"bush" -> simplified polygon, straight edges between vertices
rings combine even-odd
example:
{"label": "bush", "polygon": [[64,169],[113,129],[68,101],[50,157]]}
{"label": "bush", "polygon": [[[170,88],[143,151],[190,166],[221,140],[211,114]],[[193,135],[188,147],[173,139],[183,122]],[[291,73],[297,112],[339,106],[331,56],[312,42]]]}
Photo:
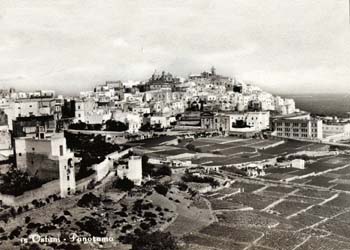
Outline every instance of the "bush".
{"label": "bush", "polygon": [[188,189],[188,185],[183,182],[180,182],[178,185],[179,190],[182,191],[186,191]]}
{"label": "bush", "polygon": [[140,225],[140,228],[143,230],[147,231],[150,227],[150,225],[146,223],[142,222]]}
{"label": "bush", "polygon": [[121,230],[121,232],[125,233],[127,231],[132,229],[132,225],[128,224],[124,226],[123,226]]}
{"label": "bush", "polygon": [[171,168],[168,166],[161,166],[160,168],[155,171],[153,176],[171,176],[172,174]]}
{"label": "bush", "polygon": [[68,216],[72,216],[70,212],[66,210],[65,209],[63,213],[65,214],[64,215]]}
{"label": "bush", "polygon": [[109,120],[107,121],[106,122],[106,129],[104,130],[109,131],[116,131],[120,132],[128,130],[128,125],[122,122],[113,120]]}
{"label": "bush", "polygon": [[22,171],[14,167],[12,167],[7,173],[2,176],[3,180],[3,182],[0,186],[1,193],[11,195],[17,196],[21,195],[26,191],[32,190],[41,187],[44,182],[40,181],[37,177],[32,177],[28,175],[28,173]]}
{"label": "bush", "polygon": [[154,187],[154,188],[156,192],[164,196],[166,196],[169,189],[169,187],[165,185],[161,184],[158,185]]}
{"label": "bush", "polygon": [[67,223],[68,221],[68,220],[65,216],[61,216],[57,218],[56,217],[51,220],[53,224],[58,224]]}
{"label": "bush", "polygon": [[145,212],[144,215],[144,217],[149,218],[156,218],[157,216],[157,215],[151,212]]}
{"label": "bush", "polygon": [[21,228],[19,227],[17,227],[10,233],[9,238],[12,239],[16,237],[16,238],[19,237],[19,236],[21,232]]}
{"label": "bush", "polygon": [[104,237],[107,235],[107,231],[105,227],[102,226],[101,222],[91,217],[84,217],[82,220],[76,223],[80,228],[80,229],[89,233],[93,236],[100,237]]}
{"label": "bush", "polygon": [[196,150],[195,146],[192,144],[187,144],[186,147],[189,151],[191,151],[195,152]]}
{"label": "bush", "polygon": [[91,193],[87,193],[89,194],[84,194],[82,198],[78,201],[77,205],[80,207],[90,207],[99,206],[101,203],[101,199],[93,194]]}
{"label": "bush", "polygon": [[25,223],[28,224],[30,222],[31,218],[32,217],[26,216],[25,219]]}
{"label": "bush", "polygon": [[125,177],[126,178],[120,179],[118,178],[117,180],[113,182],[113,187],[116,188],[117,188],[123,191],[130,191],[134,186],[134,182]]}

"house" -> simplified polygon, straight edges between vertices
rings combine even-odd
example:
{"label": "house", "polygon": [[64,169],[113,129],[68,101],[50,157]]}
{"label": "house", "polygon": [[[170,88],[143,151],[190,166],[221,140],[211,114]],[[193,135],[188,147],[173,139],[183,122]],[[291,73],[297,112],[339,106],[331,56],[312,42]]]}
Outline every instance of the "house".
{"label": "house", "polygon": [[332,121],[325,121],[327,122],[323,122],[322,128],[323,132],[323,138],[331,140],[342,140],[349,139],[350,137],[350,123],[346,122]]}
{"label": "house", "polygon": [[51,135],[53,136],[45,136],[45,132],[39,128],[36,137],[28,137],[16,138],[15,142],[16,164],[18,168],[29,173],[30,175],[35,176],[43,180],[48,181],[56,179],[60,179],[61,196],[63,197],[75,193],[75,177],[74,154],[66,147],[66,140],[62,133]]}
{"label": "house", "polygon": [[119,165],[117,168],[117,174],[119,178],[124,179],[122,178],[127,178],[132,181],[133,181],[135,185],[141,185],[142,179],[142,160],[141,156],[130,156],[129,160],[127,165]]}
{"label": "house", "polygon": [[18,117],[12,121],[13,126],[13,136],[16,137],[35,136],[37,132],[37,128],[40,127],[45,131],[46,135],[54,133],[56,130],[56,121],[53,115],[44,115],[42,116],[38,116]]}
{"label": "house", "polygon": [[12,130],[12,121],[19,117],[42,116],[54,115],[57,113],[56,104],[56,100],[52,98],[40,98],[34,99],[18,99],[9,103],[8,107],[4,109],[5,112],[8,118],[9,129]]}
{"label": "house", "polygon": [[274,134],[279,137],[296,139],[319,140],[323,139],[323,124],[321,119],[313,118],[310,117],[310,114],[306,113],[297,114],[284,116],[275,117],[273,120]]}
{"label": "house", "polygon": [[7,150],[12,148],[11,137],[11,135],[9,129],[7,125],[0,125],[0,150]]}

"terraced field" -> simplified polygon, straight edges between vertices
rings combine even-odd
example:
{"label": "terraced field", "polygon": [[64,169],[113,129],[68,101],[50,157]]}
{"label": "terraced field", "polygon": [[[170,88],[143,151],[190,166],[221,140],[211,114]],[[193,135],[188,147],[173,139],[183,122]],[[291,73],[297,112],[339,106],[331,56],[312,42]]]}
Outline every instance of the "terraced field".
{"label": "terraced field", "polygon": [[[236,180],[230,187],[210,193],[206,198],[211,202],[212,211],[216,216],[217,222],[189,235],[184,235],[185,249],[208,249],[231,249],[258,250],[309,250],[313,249],[328,250],[350,250],[350,194],[347,189],[348,185],[342,175],[350,175],[350,171],[348,167],[336,171],[338,167],[346,166],[348,158],[336,156],[318,161],[320,168],[316,168],[316,162],[311,169],[320,175],[303,178],[304,182],[284,182],[277,178],[270,181],[262,179],[255,179],[232,177]],[[295,170],[280,172],[271,170],[271,174],[283,176],[287,175],[292,176]],[[241,192],[230,195],[230,191],[239,188]]]}

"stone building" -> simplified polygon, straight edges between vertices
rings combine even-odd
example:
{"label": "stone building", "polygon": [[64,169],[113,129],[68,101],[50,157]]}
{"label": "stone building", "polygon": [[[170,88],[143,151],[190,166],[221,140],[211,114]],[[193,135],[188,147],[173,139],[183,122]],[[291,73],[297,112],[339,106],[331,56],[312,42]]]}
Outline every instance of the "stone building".
{"label": "stone building", "polygon": [[66,146],[66,140],[62,133],[58,134],[54,134],[51,136],[46,136],[44,130],[39,128],[36,137],[15,138],[15,142],[16,164],[18,168],[29,173],[30,175],[35,176],[42,180],[49,181],[56,179],[60,179],[61,194],[63,197],[75,193],[75,178],[74,155]]}
{"label": "stone building", "polygon": [[142,179],[142,160],[141,156],[131,156],[129,160],[127,165],[119,165],[117,169],[117,174],[119,178],[127,178],[132,181],[133,181],[135,185],[141,185]]}

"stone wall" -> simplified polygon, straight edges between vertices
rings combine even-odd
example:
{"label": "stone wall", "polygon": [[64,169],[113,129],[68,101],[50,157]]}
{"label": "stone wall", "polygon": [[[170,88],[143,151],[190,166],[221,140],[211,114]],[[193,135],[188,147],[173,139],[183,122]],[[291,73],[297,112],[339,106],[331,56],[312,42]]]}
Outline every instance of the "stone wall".
{"label": "stone wall", "polygon": [[39,188],[32,190],[26,192],[19,196],[8,195],[0,193],[0,200],[5,204],[11,206],[21,206],[29,203],[36,199],[41,199],[46,198],[51,195],[60,193],[60,189],[59,180],[55,180],[45,184]]}

